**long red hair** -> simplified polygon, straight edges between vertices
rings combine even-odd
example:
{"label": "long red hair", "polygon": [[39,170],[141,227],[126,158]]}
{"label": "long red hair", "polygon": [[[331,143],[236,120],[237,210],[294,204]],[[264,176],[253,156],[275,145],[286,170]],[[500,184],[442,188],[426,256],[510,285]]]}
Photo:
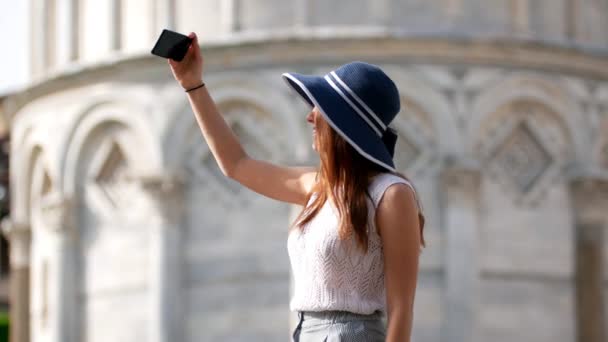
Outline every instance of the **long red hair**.
{"label": "long red hair", "polygon": [[[340,239],[346,239],[353,231],[358,245],[367,253],[368,245],[367,225],[368,221],[368,205],[365,196],[370,196],[367,191],[371,180],[375,174],[387,171],[378,165],[361,156],[354,148],[332,129],[325,120],[319,120],[317,131],[319,142],[318,147],[320,159],[320,164],[317,176],[317,181],[305,199],[305,203],[309,202],[314,193],[318,194],[310,205],[305,206],[296,219],[293,225],[301,229],[316,216],[326,201],[330,200],[337,209],[339,218],[338,233]],[[425,221],[424,215],[419,209],[418,214],[420,234],[420,243],[424,248],[425,244],[423,233]],[[395,174],[409,181],[405,175],[395,172]]]}

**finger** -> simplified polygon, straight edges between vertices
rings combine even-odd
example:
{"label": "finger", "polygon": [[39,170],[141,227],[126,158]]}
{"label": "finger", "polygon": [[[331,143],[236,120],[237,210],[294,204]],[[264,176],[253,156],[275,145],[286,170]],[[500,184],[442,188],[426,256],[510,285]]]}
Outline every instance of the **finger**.
{"label": "finger", "polygon": [[193,40],[191,46],[192,46],[194,50],[194,55],[196,59],[200,58],[201,53],[197,35],[194,33],[192,33],[193,37],[192,38]]}
{"label": "finger", "polygon": [[175,68],[176,67],[178,62],[175,61],[170,58],[167,59],[169,65],[173,68]]}

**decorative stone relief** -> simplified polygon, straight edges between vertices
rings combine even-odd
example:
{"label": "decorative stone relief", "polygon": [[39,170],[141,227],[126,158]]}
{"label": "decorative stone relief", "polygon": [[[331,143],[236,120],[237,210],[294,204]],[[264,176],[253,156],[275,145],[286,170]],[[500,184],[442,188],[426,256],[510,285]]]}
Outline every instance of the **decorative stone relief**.
{"label": "decorative stone relief", "polygon": [[434,137],[434,130],[429,118],[428,114],[424,112],[418,104],[408,98],[402,98],[402,111],[395,119],[391,125],[396,129],[399,135],[396,146],[394,158],[397,170],[402,170],[413,176],[426,170],[436,154],[436,143]]}
{"label": "decorative stone relief", "polygon": [[450,112],[442,114],[449,115],[453,115],[460,128],[464,127],[471,111],[471,103],[473,98],[476,93],[505,76],[505,71],[498,68],[469,68],[461,66],[443,67],[435,65],[424,65],[420,66],[415,66],[414,69],[420,78],[426,79],[431,84],[441,90],[449,100],[451,105]]}
{"label": "decorative stone relief", "polygon": [[476,148],[494,181],[503,185],[506,194],[510,194],[520,205],[532,205],[540,199],[550,184],[561,176],[563,167],[572,155],[569,136],[565,129],[548,108],[541,104],[528,101],[522,101],[509,104],[498,109],[493,120],[484,126],[483,138]]}
{"label": "decorative stone relief", "polygon": [[513,130],[508,138],[500,145],[491,161],[497,169],[500,169],[522,193],[527,193],[531,188],[539,177],[546,171],[551,164],[552,160],[551,156],[527,126],[526,122],[522,122]]}
{"label": "decorative stone relief", "polygon": [[124,183],[127,182],[127,170],[128,168],[126,160],[119,146],[114,142],[113,142],[103,158],[104,158],[103,164],[101,166],[96,172],[95,180],[98,187],[103,192],[107,199],[114,208],[119,208],[128,201],[128,195],[124,190]]}
{"label": "decorative stone relief", "polygon": [[39,213],[41,222],[43,222],[46,228],[59,233],[64,233],[69,236],[70,236],[76,232],[75,225],[73,205],[73,201],[56,192],[54,192],[42,196],[40,203],[40,209]]}
{"label": "decorative stone relief", "polygon": [[[222,114],[237,136],[248,154],[254,158],[273,161],[278,161],[283,158],[281,146],[285,146],[286,138],[279,124],[272,120],[271,116],[261,108],[252,103],[237,101],[231,101],[219,105]],[[242,196],[247,190],[235,181],[225,176],[221,171],[215,159],[200,132],[196,126],[191,135],[186,160],[186,168],[194,182],[204,184],[205,190],[208,194],[211,204],[219,201],[225,205],[231,206],[237,204],[245,204],[248,200],[248,196]]]}
{"label": "decorative stone relief", "polygon": [[145,176],[139,177],[137,181],[140,183],[142,189],[146,195],[147,205],[146,210],[147,216],[152,218],[155,222],[163,224],[163,223],[171,225],[179,223],[184,215],[183,190],[183,180],[177,176],[169,175],[155,175],[153,176]]}
{"label": "decorative stone relief", "polygon": [[[93,207],[98,208],[106,218],[114,219],[123,214],[128,215],[136,203],[134,203],[140,191],[137,183],[130,177],[128,161],[124,152],[117,140],[111,137],[102,142],[91,162],[87,185],[87,199]],[[132,208],[127,211],[126,208]]]}

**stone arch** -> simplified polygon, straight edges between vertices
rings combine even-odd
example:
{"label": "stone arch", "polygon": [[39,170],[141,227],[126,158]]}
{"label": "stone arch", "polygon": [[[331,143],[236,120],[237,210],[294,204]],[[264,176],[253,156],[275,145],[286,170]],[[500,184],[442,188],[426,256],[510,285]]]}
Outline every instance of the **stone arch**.
{"label": "stone arch", "polygon": [[398,67],[387,67],[386,70],[397,86],[402,97],[402,113],[406,113],[408,102],[420,112],[427,116],[427,122],[433,132],[435,140],[432,147],[437,157],[442,157],[448,155],[460,155],[462,151],[462,141],[457,129],[457,124],[455,119],[451,112],[448,99],[440,92],[427,83],[406,70]]}
{"label": "stone arch", "polygon": [[146,108],[142,103],[125,101],[121,96],[110,96],[98,97],[78,110],[77,118],[67,131],[66,138],[62,144],[61,169],[62,175],[60,184],[65,196],[73,196],[80,154],[87,144],[103,127],[112,126],[119,126],[132,133],[133,137],[140,145],[135,147],[130,144],[126,146],[133,158],[133,172],[139,175],[162,173],[161,158],[159,151],[158,144],[151,126],[144,118],[150,116],[145,112]]}
{"label": "stone arch", "polygon": [[[30,325],[38,324],[43,328],[48,327],[49,316],[46,314],[50,305],[47,283],[46,274],[46,269],[41,275],[40,250],[32,247],[41,239],[42,227],[40,206],[42,197],[48,194],[53,187],[53,180],[50,172],[52,164],[49,159],[49,149],[45,144],[43,132],[30,126],[21,135],[20,144],[14,144],[11,156],[11,221],[30,227],[31,237],[27,247],[30,269],[30,276],[27,285],[30,289],[27,293],[30,297],[28,309],[30,313],[29,318]],[[37,329],[36,333],[42,333],[49,330]],[[14,151],[18,146],[19,152]],[[39,292],[38,288],[44,292]]]}
{"label": "stone arch", "polygon": [[[270,84],[266,84],[265,79],[261,78],[263,84],[245,78],[243,79],[229,74],[222,76],[208,77],[206,83],[212,91],[212,96],[220,111],[224,107],[240,103],[257,109],[263,118],[258,118],[274,123],[277,130],[276,135],[289,137],[288,145],[295,156],[294,160],[286,160],[290,162],[305,160],[307,155],[304,133],[298,123],[299,118],[293,112],[293,106],[287,98]],[[182,101],[171,114],[173,125],[168,127],[163,137],[163,155],[168,168],[174,172],[182,168],[184,155],[189,147],[188,137],[196,131],[202,145],[206,145],[200,132],[195,118],[188,104],[184,106]],[[183,93],[175,94],[183,99]],[[283,155],[279,159],[289,159]],[[306,120],[302,115],[301,120]]]}
{"label": "stone arch", "polygon": [[584,122],[581,108],[572,100],[572,96],[564,89],[556,85],[549,79],[537,75],[521,74],[517,73],[494,85],[487,90],[479,94],[474,100],[472,106],[471,118],[468,123],[465,136],[466,137],[465,150],[467,154],[474,155],[476,145],[484,125],[494,119],[498,109],[511,103],[526,101],[538,104],[546,108],[565,129],[566,138],[571,140],[573,153],[573,162],[581,162],[589,158],[586,150],[589,145],[585,133]]}
{"label": "stone arch", "polygon": [[[91,260],[102,257],[105,262],[96,268],[100,274],[120,266],[132,269],[148,267],[148,260],[144,258],[133,258],[125,260],[111,250],[109,240],[113,243],[139,247],[137,252],[146,255],[149,247],[146,230],[148,226],[143,219],[147,213],[141,183],[142,177],[160,172],[160,156],[154,133],[146,120],[149,116],[137,102],[122,101],[120,97],[105,94],[95,98],[75,113],[75,119],[67,130],[67,137],[61,144],[62,195],[71,201],[76,209],[71,212],[75,234],[71,252],[74,258],[68,265],[71,275],[65,280],[70,289],[64,303],[73,314],[76,322],[67,333],[84,340],[88,331],[85,324],[88,315],[94,318],[100,313],[91,309],[86,298],[96,298],[100,291],[134,285],[142,287],[141,292],[132,296],[147,296],[148,285],[142,276],[135,274],[131,277],[123,277],[114,279],[96,277],[90,267]],[[111,237],[106,231],[117,228],[122,230],[120,235]]]}
{"label": "stone arch", "polygon": [[28,199],[29,220],[31,232],[30,265],[30,314],[31,326],[35,327],[34,332],[40,337],[50,333],[50,323],[53,319],[52,314],[53,306],[51,289],[53,285],[50,280],[49,274],[50,262],[53,253],[47,242],[51,232],[46,221],[44,202],[50,195],[53,190],[53,184],[47,166],[42,157],[42,149],[35,152],[36,157],[30,169],[31,183],[28,192]]}
{"label": "stone arch", "polygon": [[42,163],[49,174],[50,179],[55,179],[56,175],[51,167],[52,163],[49,162],[48,155],[44,146],[44,142],[41,135],[33,131],[27,131],[20,145],[13,146],[19,146],[20,153],[11,153],[11,189],[12,205],[11,212],[12,220],[16,222],[30,223],[31,219],[31,203],[32,180],[34,176],[33,170],[35,165]]}

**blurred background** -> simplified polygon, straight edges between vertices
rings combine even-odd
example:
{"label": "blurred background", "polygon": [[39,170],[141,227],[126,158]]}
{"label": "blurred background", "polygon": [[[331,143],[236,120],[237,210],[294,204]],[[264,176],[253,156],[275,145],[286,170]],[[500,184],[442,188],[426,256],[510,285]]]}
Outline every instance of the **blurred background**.
{"label": "blurred background", "polygon": [[0,240],[0,333],[6,340],[9,313],[11,342],[144,341],[288,341],[296,316],[288,310],[291,283],[286,245],[288,225],[301,208],[263,198],[223,177],[203,140],[182,89],[174,82],[166,61],[149,53],[162,28],[198,33],[205,60],[204,82],[251,156],[287,165],[316,165],[319,159],[311,147],[311,132],[305,120],[308,108],[285,87],[280,74],[289,71],[322,75],[348,61],[361,60],[380,65],[399,86],[403,107],[394,124],[400,134],[395,162],[417,185],[427,214],[426,247],[422,255],[416,301],[413,340],[417,342],[522,341],[604,342],[608,340],[608,61],[608,0],[40,0],[18,1],[0,0],[0,209],[3,236]]}

